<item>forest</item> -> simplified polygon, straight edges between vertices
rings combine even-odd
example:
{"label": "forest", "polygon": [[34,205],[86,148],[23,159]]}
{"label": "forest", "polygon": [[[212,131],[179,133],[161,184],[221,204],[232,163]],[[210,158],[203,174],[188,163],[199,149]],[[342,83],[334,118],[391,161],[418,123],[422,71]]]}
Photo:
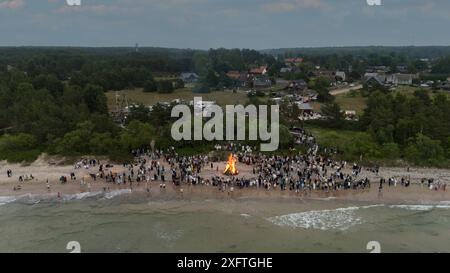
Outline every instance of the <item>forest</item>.
{"label": "forest", "polygon": [[[67,156],[102,155],[118,161],[130,160],[131,150],[146,146],[152,141],[160,148],[173,146],[192,149],[193,143],[178,143],[171,141],[170,134],[171,123],[170,108],[157,105],[151,111],[142,105],[133,110],[124,126],[115,123],[109,113],[105,91],[142,88],[152,92],[167,92],[165,78],[177,78],[181,72],[196,72],[200,77],[201,84],[216,87],[226,84],[225,74],[230,70],[244,71],[260,65],[268,65],[270,77],[278,77],[277,72],[285,57],[293,56],[291,51],[269,53],[246,49],[226,49],[194,50],[151,48],[141,48],[137,51],[133,48],[26,48],[0,48],[0,160],[6,159],[12,162],[32,161],[43,153]],[[329,146],[337,146],[344,154],[344,158],[355,160],[362,157],[379,160],[390,159],[400,159],[418,165],[442,166],[449,163],[450,155],[450,100],[446,94],[417,91],[412,95],[394,94],[381,90],[368,93],[368,106],[360,120],[351,124],[343,119],[339,107],[335,105],[325,85],[316,79],[315,84],[326,105],[323,110],[331,118],[327,123],[315,124],[319,129],[323,142]],[[429,56],[433,64],[431,75],[450,74],[450,54],[446,48],[426,48],[412,50],[395,48],[391,50],[370,48],[360,51],[346,51],[342,54],[322,49],[318,53],[302,54],[306,61],[304,74],[297,77],[308,77],[308,63],[322,65],[331,69],[343,69],[353,63],[354,78],[358,78],[367,66],[376,65],[393,66],[406,63],[412,71],[424,69],[421,59]],[[287,129],[291,126],[304,126],[292,117],[294,110],[282,109],[282,150],[295,146]],[[333,130],[349,129],[351,133],[339,144]],[[196,146],[200,150],[206,150],[213,144],[206,142]]]}

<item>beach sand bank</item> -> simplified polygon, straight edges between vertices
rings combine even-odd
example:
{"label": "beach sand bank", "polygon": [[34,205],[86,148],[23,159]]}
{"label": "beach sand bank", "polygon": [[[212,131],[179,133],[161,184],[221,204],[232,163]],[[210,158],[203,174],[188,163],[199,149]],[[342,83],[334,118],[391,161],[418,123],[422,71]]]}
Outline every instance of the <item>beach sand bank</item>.
{"label": "beach sand bank", "polygon": [[[97,168],[86,169],[82,168],[76,169],[70,165],[58,166],[42,160],[39,160],[31,164],[24,166],[20,164],[9,164],[4,161],[0,162],[0,196],[12,196],[37,195],[52,198],[77,195],[86,196],[110,192],[128,192],[138,195],[145,195],[151,198],[206,199],[210,198],[223,199],[314,199],[329,199],[391,203],[420,203],[450,201],[450,191],[436,191],[428,189],[426,184],[420,184],[423,178],[432,178],[437,181],[450,183],[450,170],[429,168],[410,168],[409,173],[406,168],[386,167],[381,168],[379,174],[364,170],[360,176],[370,178],[373,187],[365,190],[343,190],[327,192],[321,191],[309,191],[298,193],[291,191],[282,191],[278,188],[269,190],[253,188],[234,189],[231,193],[230,189],[223,191],[216,187],[199,185],[195,186],[185,185],[174,187],[170,181],[166,181],[167,189],[160,189],[160,181],[154,181],[149,183],[150,192],[147,191],[147,184],[143,182],[123,185],[117,185],[99,180],[95,181],[89,178],[89,174],[97,172]],[[399,178],[404,177],[410,179],[412,183],[411,187],[406,188],[399,185],[392,187],[385,186],[380,194],[378,188],[380,177],[388,178],[393,177]],[[201,177],[209,178],[218,175],[222,175],[226,162],[214,163],[213,170],[208,166],[202,170]],[[252,166],[239,164],[239,177],[253,178]],[[77,180],[61,184],[58,179],[62,176],[70,177],[71,172],[75,173]],[[18,177],[33,174],[34,180],[19,182]],[[127,170],[123,166],[115,165],[114,170],[120,173]],[[90,189],[85,185],[80,185],[80,180],[83,176],[90,185]],[[12,172],[14,177],[8,178],[6,172],[9,168]],[[47,178],[50,185],[50,191],[48,191],[46,184]],[[20,185],[22,190],[13,190]]]}

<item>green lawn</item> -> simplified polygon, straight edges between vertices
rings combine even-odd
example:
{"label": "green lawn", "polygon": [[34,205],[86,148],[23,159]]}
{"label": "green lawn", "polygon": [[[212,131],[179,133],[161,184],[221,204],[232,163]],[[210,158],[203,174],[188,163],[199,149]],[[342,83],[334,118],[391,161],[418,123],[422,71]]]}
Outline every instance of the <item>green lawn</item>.
{"label": "green lawn", "polygon": [[[336,96],[335,99],[336,103],[338,103],[342,110],[352,110],[356,111],[357,115],[360,116],[363,114],[367,106],[367,102],[368,98],[363,96],[360,90],[354,91]],[[397,94],[403,94],[407,96],[413,96],[414,92],[422,88],[407,86],[398,86],[392,93],[393,97]],[[437,92],[433,92],[432,90],[427,90],[432,97],[439,93],[445,93],[450,99],[450,92],[441,91]],[[323,104],[322,103],[314,102],[313,105],[315,111],[320,111]]]}
{"label": "green lawn", "polygon": [[356,93],[351,92],[351,93],[340,95],[336,97],[336,101],[340,106],[342,110],[351,110],[356,111],[356,114],[360,116],[362,115],[367,106],[367,98],[362,96],[360,92],[354,92]]}
{"label": "green lawn", "polygon": [[[352,91],[352,92],[344,94],[339,95],[335,97],[335,102],[340,106],[342,110],[351,110],[356,111],[357,116],[361,116],[367,106],[367,98],[362,96],[361,92],[359,91]],[[313,107],[315,111],[320,111],[323,104],[322,103],[314,102]]]}

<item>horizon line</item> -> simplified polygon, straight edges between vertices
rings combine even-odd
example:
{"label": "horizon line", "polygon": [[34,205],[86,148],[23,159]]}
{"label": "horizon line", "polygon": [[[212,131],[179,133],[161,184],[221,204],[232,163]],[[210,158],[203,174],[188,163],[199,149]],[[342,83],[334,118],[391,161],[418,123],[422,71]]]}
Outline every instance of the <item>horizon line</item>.
{"label": "horizon line", "polygon": [[[138,49],[164,49],[181,50],[204,51],[221,49],[232,50],[237,49],[242,50],[246,49],[250,50],[261,51],[261,52],[274,50],[311,49],[335,49],[358,48],[424,48],[429,47],[442,48],[446,48],[450,47],[450,45],[362,45],[324,46],[311,46],[289,47],[279,47],[258,49],[247,47],[217,47],[205,48],[175,47],[156,46],[138,45]],[[120,45],[104,46],[100,46],[74,45],[0,45],[0,49],[9,48],[68,48],[91,49],[100,49],[104,48],[108,49],[135,48],[137,45]]]}

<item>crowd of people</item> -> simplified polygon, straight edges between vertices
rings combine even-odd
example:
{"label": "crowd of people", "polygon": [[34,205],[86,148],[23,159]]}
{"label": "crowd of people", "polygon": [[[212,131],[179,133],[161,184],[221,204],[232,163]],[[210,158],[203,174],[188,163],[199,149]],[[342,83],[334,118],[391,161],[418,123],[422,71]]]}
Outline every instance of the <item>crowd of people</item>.
{"label": "crowd of people", "polygon": [[[98,159],[83,159],[74,165],[74,170],[83,169],[89,174],[78,178],[73,170],[68,176],[61,176],[59,180],[62,184],[72,181],[80,180],[80,189],[90,191],[91,183],[99,180],[120,186],[126,186],[133,188],[134,183],[140,184],[145,183],[147,192],[150,190],[151,185],[157,183],[161,189],[165,189],[167,181],[175,186],[186,185],[203,185],[216,187],[222,191],[232,192],[236,189],[251,188],[269,190],[292,191],[298,193],[307,193],[313,191],[363,190],[371,188],[371,181],[363,175],[363,167],[355,163],[351,166],[345,161],[334,160],[333,157],[338,151],[327,148],[320,148],[313,136],[303,129],[296,128],[291,130],[296,143],[305,147],[304,152],[291,155],[270,155],[257,152],[255,147],[238,143],[218,144],[215,147],[216,152],[225,151],[234,155],[239,165],[247,165],[249,171],[238,176],[224,174],[217,163],[219,159],[205,155],[183,156],[178,154],[175,148],[164,150],[156,150],[140,149],[131,151],[135,158],[134,162],[129,164],[123,164],[121,168],[117,168],[110,164],[102,164]],[[410,178],[400,178],[392,177],[387,179],[380,177],[379,191],[386,185],[395,187],[399,184],[408,188],[411,184]],[[437,183],[432,179],[422,179],[422,185],[428,180],[428,187],[435,190],[446,189],[446,184],[441,182]],[[376,166],[365,170],[378,176],[380,167]],[[30,177],[20,176],[18,181],[22,182]],[[7,170],[8,177],[12,177],[12,171]],[[209,169],[209,175],[205,175],[204,169]]]}
{"label": "crowd of people", "polygon": [[[246,145],[238,144],[215,145],[216,151],[223,151],[232,152],[236,157],[238,164],[244,164],[250,166],[251,172],[240,176],[229,176],[222,173],[215,159],[205,155],[185,156],[178,155],[174,148],[163,151],[159,150],[152,152],[143,149],[132,151],[136,159],[134,164],[124,165],[126,171],[116,172],[112,169],[105,173],[101,164],[99,168],[99,177],[104,179],[108,182],[120,185],[128,183],[132,188],[132,183],[144,182],[148,184],[154,181],[160,182],[160,187],[165,189],[167,180],[166,171],[170,176],[170,182],[176,186],[183,185],[204,185],[217,187],[222,191],[254,187],[259,189],[304,192],[316,190],[327,191],[367,189],[371,186],[369,178],[361,176],[362,167],[355,164],[347,171],[347,161],[336,161],[330,158],[334,150],[323,150],[319,152],[319,147],[314,137],[301,129],[295,129],[296,142],[306,146],[306,153],[292,156],[270,155],[254,152],[255,148]],[[201,171],[208,167],[215,175],[205,177]]]}

